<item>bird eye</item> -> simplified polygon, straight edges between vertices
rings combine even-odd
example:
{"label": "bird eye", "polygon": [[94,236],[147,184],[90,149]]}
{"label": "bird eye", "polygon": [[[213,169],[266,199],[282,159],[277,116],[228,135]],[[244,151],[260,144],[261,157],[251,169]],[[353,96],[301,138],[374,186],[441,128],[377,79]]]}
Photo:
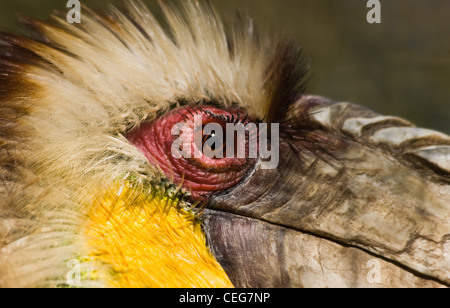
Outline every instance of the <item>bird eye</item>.
{"label": "bird eye", "polygon": [[150,122],[144,123],[137,129],[127,135],[128,140],[136,146],[147,158],[153,164],[157,164],[168,179],[190,191],[192,196],[207,198],[211,193],[227,189],[239,183],[256,160],[258,154],[256,150],[257,146],[258,132],[257,127],[242,109],[225,110],[210,106],[193,107],[186,106],[173,110],[164,116]]}
{"label": "bird eye", "polygon": [[[212,133],[208,134],[203,134],[204,131],[202,129],[202,134],[203,140],[202,145],[203,153],[209,153],[218,152],[218,150],[221,150],[221,155],[223,158],[225,153],[224,153],[223,149],[225,149],[224,146],[226,146],[226,141],[222,140],[222,142],[219,138],[218,134],[214,131]],[[210,155],[214,158],[217,158],[217,156]]]}

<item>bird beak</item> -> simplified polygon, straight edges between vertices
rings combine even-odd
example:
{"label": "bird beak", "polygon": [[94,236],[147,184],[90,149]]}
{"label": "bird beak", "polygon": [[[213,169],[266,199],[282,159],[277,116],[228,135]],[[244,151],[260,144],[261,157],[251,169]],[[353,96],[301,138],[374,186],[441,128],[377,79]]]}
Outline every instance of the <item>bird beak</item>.
{"label": "bird beak", "polygon": [[[304,188],[306,167],[285,143],[280,150],[280,161],[277,169],[270,169],[262,168],[261,164],[257,164],[248,179],[242,183],[231,192],[214,196],[205,212],[204,220],[205,230],[214,254],[236,287],[272,287],[303,286],[301,279],[303,275],[301,268],[309,256],[310,250],[321,248],[322,240],[318,237],[302,232],[302,221],[306,219],[310,213],[315,211],[313,202],[309,207],[302,203],[297,202],[303,198],[302,192]],[[315,248],[311,247],[310,240],[315,240]]]}
{"label": "bird beak", "polygon": [[[232,190],[213,196],[204,212],[204,227],[213,253],[236,287],[309,287],[440,286],[448,284],[449,278],[438,268],[449,267],[444,255],[433,255],[432,260],[421,258],[420,251],[444,251],[448,244],[444,239],[446,230],[438,227],[447,225],[450,196],[435,198],[438,187],[405,164],[400,163],[385,151],[349,133],[357,131],[374,133],[389,126],[405,128],[405,120],[382,116],[349,104],[335,103],[316,97],[302,97],[288,113],[292,118],[280,125],[280,133],[279,164],[275,169],[262,168],[262,163],[257,163],[247,178]],[[379,120],[383,125],[372,125]]]}

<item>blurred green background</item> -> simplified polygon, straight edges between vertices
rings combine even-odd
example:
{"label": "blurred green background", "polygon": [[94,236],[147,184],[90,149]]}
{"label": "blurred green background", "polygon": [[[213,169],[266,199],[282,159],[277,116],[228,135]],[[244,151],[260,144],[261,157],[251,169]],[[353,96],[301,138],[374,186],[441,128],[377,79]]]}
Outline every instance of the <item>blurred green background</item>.
{"label": "blurred green background", "polygon": [[[369,10],[366,6],[367,0],[212,0],[219,10],[237,10],[253,17],[256,22],[285,33],[302,45],[307,55],[312,61],[312,77],[307,93],[318,94],[342,101],[349,101],[367,106],[379,112],[404,117],[418,125],[450,133],[450,0],[381,0],[382,24],[367,24],[366,15]],[[46,18],[54,9],[65,10],[67,0],[2,0],[0,4],[0,30],[22,33],[16,21],[17,13],[32,17]],[[103,7],[110,1],[104,0],[80,0],[85,4]],[[152,7],[156,6],[156,0],[145,1]]]}

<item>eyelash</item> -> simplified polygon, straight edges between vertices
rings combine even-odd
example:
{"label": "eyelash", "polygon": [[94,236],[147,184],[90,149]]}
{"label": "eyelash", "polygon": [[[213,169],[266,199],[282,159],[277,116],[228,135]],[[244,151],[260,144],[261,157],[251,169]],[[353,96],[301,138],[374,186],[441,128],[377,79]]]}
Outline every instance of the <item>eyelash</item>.
{"label": "eyelash", "polygon": [[[236,117],[234,114],[224,115],[219,115],[212,112],[208,110],[203,110],[202,106],[196,105],[195,107],[190,104],[186,104],[186,109],[191,116],[194,117],[194,113],[196,115],[203,114],[207,115],[219,121],[223,121],[227,123],[239,124],[240,123],[245,124],[248,118],[249,114],[247,112],[244,117],[240,118],[240,112]],[[184,120],[185,122],[189,120],[191,120],[190,119],[183,115]]]}

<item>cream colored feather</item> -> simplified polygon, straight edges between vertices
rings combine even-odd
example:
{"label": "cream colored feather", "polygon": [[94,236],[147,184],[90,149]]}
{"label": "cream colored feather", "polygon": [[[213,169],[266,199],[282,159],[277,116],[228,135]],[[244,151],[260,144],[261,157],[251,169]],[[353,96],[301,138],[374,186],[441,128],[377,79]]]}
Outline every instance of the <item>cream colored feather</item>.
{"label": "cream colored feather", "polygon": [[59,286],[68,272],[67,260],[76,259],[88,253],[87,241],[80,232],[87,214],[96,204],[96,192],[108,188],[119,178],[135,177],[142,182],[159,182],[161,177],[156,166],[151,166],[147,160],[124,136],[126,132],[184,102],[207,103],[213,100],[226,108],[236,103],[256,118],[263,118],[269,109],[271,89],[267,87],[267,63],[273,61],[275,45],[268,39],[263,40],[254,35],[252,26],[227,29],[210,6],[194,1],[183,1],[180,10],[165,4],[161,5],[169,28],[163,28],[143,4],[132,2],[127,3],[128,15],[112,8],[111,15],[104,17],[83,8],[82,24],[73,26],[57,16],[52,23],[30,22],[41,37],[41,41],[5,36],[2,40],[14,48],[36,56],[29,63],[17,65],[10,64],[10,79],[17,83],[17,90],[12,90],[0,103],[2,107],[21,115],[12,119],[0,139],[0,158],[9,163],[2,169],[0,197],[0,286]]}

